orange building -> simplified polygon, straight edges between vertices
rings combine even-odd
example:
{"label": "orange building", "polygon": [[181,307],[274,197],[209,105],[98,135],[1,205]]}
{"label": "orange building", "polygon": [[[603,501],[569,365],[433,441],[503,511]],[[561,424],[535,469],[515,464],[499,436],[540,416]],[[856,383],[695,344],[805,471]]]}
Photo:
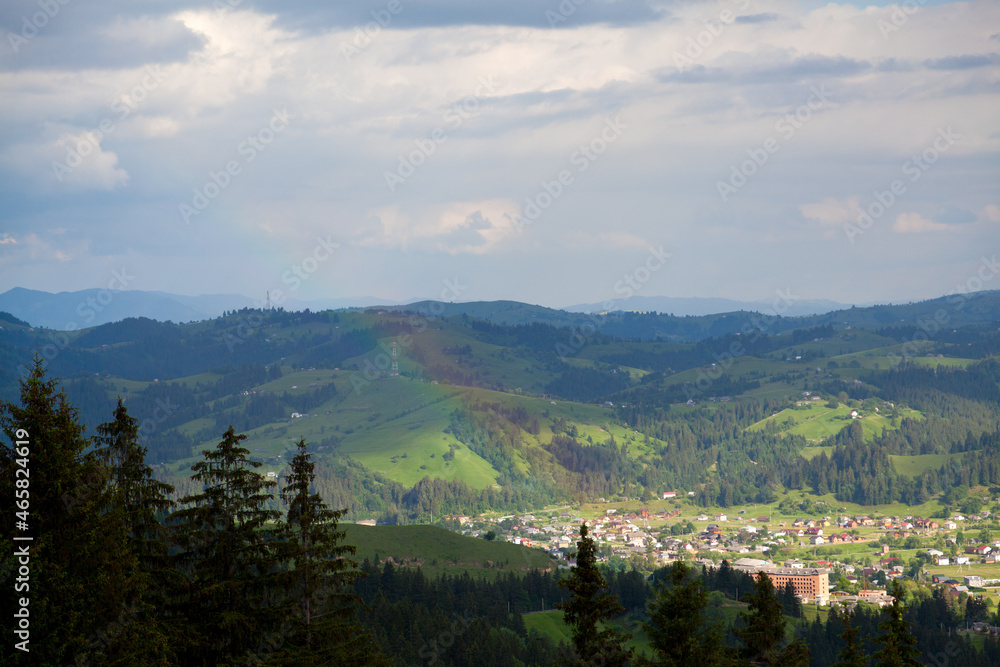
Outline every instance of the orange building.
{"label": "orange building", "polygon": [[783,589],[789,581],[791,583],[795,594],[810,599],[814,599],[818,596],[829,596],[829,570],[821,568],[796,568],[760,567],[758,568],[747,568],[747,573],[756,581],[762,572],[768,576],[776,589]]}

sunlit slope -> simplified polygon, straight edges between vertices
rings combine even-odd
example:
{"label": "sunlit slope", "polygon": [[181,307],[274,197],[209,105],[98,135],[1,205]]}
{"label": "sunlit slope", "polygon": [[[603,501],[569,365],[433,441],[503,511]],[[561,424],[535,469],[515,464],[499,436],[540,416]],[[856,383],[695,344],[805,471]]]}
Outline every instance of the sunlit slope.
{"label": "sunlit slope", "polygon": [[431,525],[385,526],[370,526],[343,524],[347,533],[345,542],[356,546],[357,552],[354,558],[358,560],[379,558],[382,562],[390,558],[398,565],[419,567],[430,576],[446,573],[455,574],[466,571],[473,575],[492,576],[505,572],[521,572],[532,569],[545,570],[553,568],[555,562],[542,550],[525,547],[508,542],[488,541],[484,539],[466,536]]}

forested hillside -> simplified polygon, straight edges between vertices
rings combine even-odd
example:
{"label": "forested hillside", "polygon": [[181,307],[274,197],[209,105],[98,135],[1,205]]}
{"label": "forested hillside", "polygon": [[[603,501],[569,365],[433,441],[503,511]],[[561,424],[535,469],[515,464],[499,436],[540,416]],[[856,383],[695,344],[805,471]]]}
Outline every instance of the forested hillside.
{"label": "forested hillside", "polygon": [[[279,480],[296,442],[303,437],[316,457],[320,492],[356,517],[403,523],[442,513],[530,509],[547,503],[621,497],[648,498],[666,491],[686,491],[705,507],[770,502],[790,488],[864,505],[899,502],[920,504],[953,488],[1000,485],[1000,363],[995,357],[1000,333],[987,314],[1000,312],[1000,296],[994,292],[923,303],[849,310],[822,316],[787,318],[748,313],[690,319],[639,313],[611,313],[560,327],[545,323],[546,312],[513,304],[465,309],[490,320],[425,304],[423,310],[356,309],[322,312],[244,309],[214,320],[184,325],[132,319],[75,332],[39,331],[14,318],[4,319],[0,395],[13,399],[19,379],[35,354],[61,382],[88,429],[106,419],[120,395],[141,424],[140,435],[158,477],[184,489],[198,455],[230,425],[247,436],[250,449]],[[943,456],[938,466],[897,470],[898,457]],[[648,331],[664,323],[691,328],[684,343]],[[536,322],[498,324],[497,313],[529,312]]]}

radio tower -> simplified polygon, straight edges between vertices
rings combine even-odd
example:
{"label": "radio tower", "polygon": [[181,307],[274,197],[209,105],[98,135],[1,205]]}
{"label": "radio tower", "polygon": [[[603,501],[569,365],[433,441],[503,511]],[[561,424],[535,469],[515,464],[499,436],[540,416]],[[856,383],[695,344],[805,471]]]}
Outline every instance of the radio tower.
{"label": "radio tower", "polygon": [[397,344],[395,339],[392,344],[392,358],[391,369],[389,375],[392,376],[399,376],[398,365],[398,359]]}

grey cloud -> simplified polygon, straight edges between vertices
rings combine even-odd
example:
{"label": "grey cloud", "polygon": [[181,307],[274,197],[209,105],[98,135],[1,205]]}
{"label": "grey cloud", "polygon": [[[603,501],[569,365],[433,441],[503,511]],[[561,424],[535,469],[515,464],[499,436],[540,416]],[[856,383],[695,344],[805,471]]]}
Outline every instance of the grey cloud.
{"label": "grey cloud", "polygon": [[477,210],[468,216],[461,227],[455,229],[450,233],[437,238],[443,247],[459,248],[464,247],[476,247],[485,245],[486,239],[480,234],[478,230],[487,230],[493,227],[490,221],[483,217],[482,213]]}
{"label": "grey cloud", "polygon": [[724,82],[757,84],[764,83],[790,83],[818,77],[832,78],[855,75],[872,69],[872,64],[866,61],[860,61],[845,57],[804,56],[786,63],[766,65],[749,70],[744,67],[706,67],[698,64],[684,71],[661,71],[658,78],[664,82],[695,83],[720,83]]}
{"label": "grey cloud", "polygon": [[[448,137],[492,139],[513,132],[599,116],[612,116],[634,101],[640,93],[632,83],[612,82],[598,89],[582,90],[567,88],[548,91],[536,91],[480,98],[478,111],[456,127],[445,120],[445,114],[452,105],[447,105],[401,125],[391,133],[392,139],[427,138],[435,127],[443,129]],[[453,120],[459,116],[452,114]]]}
{"label": "grey cloud", "polygon": [[[331,3],[324,0],[313,0],[291,4],[277,0],[258,0],[245,4],[263,12],[277,14],[279,23],[287,27],[305,31],[351,28],[378,21],[387,27],[405,29],[465,25],[503,25],[548,28],[572,27],[591,24],[632,25],[660,18],[664,12],[648,0],[517,0],[470,2],[466,0],[399,0],[398,4],[385,0],[363,0],[355,2]],[[391,3],[399,9],[394,15],[387,9]]]}
{"label": "grey cloud", "polygon": [[186,8],[205,7],[202,3],[169,3],[156,1],[137,4],[112,1],[97,3],[70,2],[64,5],[55,1],[49,13],[41,10],[37,2],[14,1],[0,5],[0,30],[4,37],[0,50],[0,71],[32,69],[61,69],[65,70],[130,68],[150,64],[182,61],[203,46],[203,39],[176,20],[165,20],[169,16]]}
{"label": "grey cloud", "polygon": [[934,221],[947,224],[966,224],[975,222],[977,218],[976,214],[971,211],[961,208],[952,204],[948,204],[943,207],[942,212],[934,216]]}
{"label": "grey cloud", "polygon": [[987,54],[972,54],[957,56],[953,56],[937,59],[925,61],[925,65],[928,69],[939,70],[961,70],[972,69],[1000,64],[1000,54],[992,53]]}
{"label": "grey cloud", "polygon": [[768,13],[763,13],[740,16],[736,17],[735,22],[738,24],[750,24],[770,22],[778,20],[782,18],[779,14],[767,12]]}
{"label": "grey cloud", "polygon": [[911,61],[902,60],[894,58],[890,58],[878,61],[875,66],[876,71],[883,72],[910,72],[919,69],[917,65]]}

